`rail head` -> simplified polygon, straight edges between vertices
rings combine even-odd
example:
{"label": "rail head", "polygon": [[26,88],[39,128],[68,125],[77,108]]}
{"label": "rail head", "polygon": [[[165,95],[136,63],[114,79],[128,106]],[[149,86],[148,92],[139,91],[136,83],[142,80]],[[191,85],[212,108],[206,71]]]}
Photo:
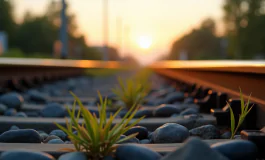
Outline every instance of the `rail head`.
{"label": "rail head", "polygon": [[108,68],[110,69],[121,68],[125,66],[126,66],[124,62],[112,61],[106,61],[108,62],[93,60],[70,60],[50,59],[41,59],[31,58],[27,59],[23,58],[0,58],[0,67],[11,66],[15,66],[34,67],[56,67],[60,68],[64,67],[71,68]]}
{"label": "rail head", "polygon": [[[158,61],[148,65],[149,68],[156,69],[178,69],[208,71],[236,72],[253,73],[265,74],[265,61],[251,61],[245,60],[247,61],[237,60],[193,60],[185,61],[179,60],[177,61]],[[44,67],[77,68],[104,68],[108,69],[125,68],[129,68],[133,66],[127,62],[121,61],[110,61],[88,60],[69,60],[51,59],[47,59],[27,58],[29,59],[21,58],[0,58],[0,67],[11,66],[37,67]]]}
{"label": "rail head", "polygon": [[177,69],[190,70],[209,71],[230,72],[244,73],[248,73],[265,74],[265,61],[258,60],[254,61],[244,60],[194,60],[184,61],[181,60],[177,61],[159,61],[152,64],[148,67],[155,69]]}

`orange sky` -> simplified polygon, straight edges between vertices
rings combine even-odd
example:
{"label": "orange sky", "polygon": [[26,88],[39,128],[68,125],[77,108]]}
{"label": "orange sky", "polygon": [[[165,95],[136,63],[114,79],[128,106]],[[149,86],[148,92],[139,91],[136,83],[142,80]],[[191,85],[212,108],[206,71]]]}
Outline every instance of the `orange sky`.
{"label": "orange sky", "polygon": [[[221,31],[222,17],[222,6],[223,0],[142,0],[109,0],[109,40],[111,45],[117,46],[117,17],[121,17],[123,24],[123,44],[121,49],[122,53],[130,52],[143,63],[147,63],[156,59],[157,57],[166,53],[170,50],[171,45],[174,40],[187,32],[192,28],[198,26],[202,19],[208,17],[212,17],[218,21],[219,32]],[[102,22],[102,0],[68,0],[72,12],[76,13],[77,22],[79,26],[79,31],[84,33],[87,37],[87,42],[91,45],[103,45]],[[16,14],[17,18],[21,18],[23,16],[23,12],[28,9],[35,13],[41,13],[45,8],[49,0],[13,0],[16,5]],[[139,43],[139,39],[144,36],[152,40],[152,46],[148,49],[141,49]],[[124,31],[126,27],[130,29],[128,36],[124,36],[126,32]]]}

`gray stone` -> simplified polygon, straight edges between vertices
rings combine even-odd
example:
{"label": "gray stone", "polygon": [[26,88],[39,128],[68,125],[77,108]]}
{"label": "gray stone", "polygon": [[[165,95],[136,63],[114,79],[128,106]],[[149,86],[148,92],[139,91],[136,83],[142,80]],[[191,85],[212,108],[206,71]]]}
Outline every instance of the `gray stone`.
{"label": "gray stone", "polygon": [[58,90],[50,90],[49,92],[50,96],[62,96],[62,92]]}
{"label": "gray stone", "polygon": [[16,93],[8,93],[6,94],[5,94],[1,96],[0,97],[0,103],[5,105],[9,108],[13,108],[18,110],[20,109],[22,104],[24,101],[23,97],[20,94]]}
{"label": "gray stone", "polygon": [[173,93],[169,93],[164,99],[165,102],[170,104],[176,102],[176,101],[180,101],[184,100],[185,96],[184,98],[184,93],[182,92],[171,92]]}
{"label": "gray stone", "polygon": [[[132,143],[140,143],[140,141],[136,138],[135,137],[130,139],[129,139],[119,143],[118,144]],[[120,140],[126,137],[125,135],[121,135]]]}
{"label": "gray stone", "polygon": [[228,159],[233,160],[256,160],[256,157],[258,153],[258,149],[256,145],[253,142],[245,140],[231,140],[233,141],[222,142],[215,144],[212,145],[211,148],[216,151],[217,151],[227,157]]}
{"label": "gray stone", "polygon": [[144,144],[150,144],[152,142],[148,139],[144,139],[139,141],[141,142],[139,143]]}
{"label": "gray stone", "polygon": [[61,139],[59,137],[52,135],[50,136],[49,136],[42,142],[47,143],[49,143],[47,142],[53,139]]}
{"label": "gray stone", "polygon": [[54,160],[56,159],[52,156],[46,153],[34,151],[22,150],[11,150],[9,151],[3,152],[0,157],[1,160]]}
{"label": "gray stone", "polygon": [[179,124],[187,128],[188,130],[193,129],[197,121],[198,120],[192,119],[185,119],[183,118],[182,120],[178,120],[178,124]]}
{"label": "gray stone", "polygon": [[126,136],[128,136],[132,134],[138,133],[139,134],[135,137],[139,139],[139,140],[146,139],[148,136],[148,131],[146,127],[139,126],[135,126],[131,128],[126,132],[123,134]]}
{"label": "gray stone", "polygon": [[133,117],[138,118],[145,116],[145,118],[153,117],[153,111],[148,109],[141,109],[143,110],[138,110],[135,115],[135,116]]}
{"label": "gray stone", "polygon": [[153,134],[153,132],[148,132],[148,139],[151,139]]}
{"label": "gray stone", "polygon": [[52,139],[48,141],[48,144],[65,144],[63,143],[65,142],[60,139]]}
{"label": "gray stone", "polygon": [[77,84],[75,80],[71,79],[70,78],[67,82],[68,90],[74,90]]}
{"label": "gray stone", "polygon": [[70,141],[66,141],[63,143],[68,144],[74,144]]}
{"label": "gray stone", "polygon": [[15,116],[18,117],[25,117],[23,118],[29,117],[23,112],[18,112],[18,114],[17,112]]}
{"label": "gray stone", "polygon": [[57,103],[51,103],[49,104],[48,104],[45,106],[46,107],[42,109],[40,113],[42,117],[64,117],[65,115],[65,108],[61,105]]}
{"label": "gray stone", "polygon": [[231,137],[231,132],[229,131],[226,132],[221,135],[222,140],[223,139],[230,139]]}
{"label": "gray stone", "polygon": [[174,117],[175,118],[181,116],[178,114],[173,114],[169,117]]}
{"label": "gray stone", "polygon": [[81,152],[70,152],[72,153],[68,153],[61,155],[63,156],[60,156],[58,160],[88,160],[88,159],[85,153]]}
{"label": "gray stone", "polygon": [[153,113],[155,117],[169,117],[173,114],[177,114],[180,113],[181,110],[174,105],[162,104],[164,105],[161,105],[157,107],[156,108]]}
{"label": "gray stone", "polygon": [[216,151],[212,150],[206,143],[202,141],[198,138],[191,138],[187,140],[183,146],[176,150],[170,153],[161,159],[162,160],[229,160],[224,156]]}
{"label": "gray stone", "polygon": [[55,130],[52,131],[52,133],[51,131],[49,135],[52,136],[50,135],[54,135],[58,137],[62,140],[64,140],[62,141],[66,140],[67,136],[67,134],[61,130],[59,129]]}
{"label": "gray stone", "polygon": [[117,159],[120,160],[159,160],[161,157],[161,155],[156,152],[153,151],[146,147],[141,146],[132,144],[125,144],[117,147],[117,149],[115,153]]}
{"label": "gray stone", "polygon": [[164,89],[168,92],[166,93],[171,93],[177,90],[175,89],[177,88],[170,86],[166,86],[168,87]]}
{"label": "gray stone", "polygon": [[37,131],[39,134],[42,133],[47,133],[45,131],[41,130],[37,130]]}
{"label": "gray stone", "polygon": [[46,96],[38,91],[36,90],[30,90],[29,92],[28,90],[28,95],[30,100],[38,103],[46,103],[47,99],[46,101]]}
{"label": "gray stone", "polygon": [[14,125],[12,126],[11,126],[9,130],[19,130],[19,127],[18,127]]}
{"label": "gray stone", "polygon": [[189,137],[189,132],[187,128],[181,125],[174,123],[167,123],[163,125],[155,130],[152,135],[152,142],[157,143],[181,143]]}
{"label": "gray stone", "polygon": [[32,129],[21,129],[17,130],[10,130],[5,132],[0,135],[0,142],[7,143],[41,143],[41,138],[37,131]]}
{"label": "gray stone", "polygon": [[206,125],[192,129],[189,131],[191,136],[197,136],[202,138],[203,139],[219,139],[220,137],[220,133],[219,129],[218,129],[213,125]]}
{"label": "gray stone", "polygon": [[147,105],[157,106],[163,104],[165,104],[165,100],[161,98],[156,98],[152,100],[147,103]]}
{"label": "gray stone", "polygon": [[188,108],[186,109],[179,114],[184,116],[186,115],[197,114],[199,113],[199,110],[194,108]]}
{"label": "gray stone", "polygon": [[185,114],[184,119],[192,119],[196,120],[200,118],[202,118],[202,116],[197,114],[188,114],[190,115],[186,115]]}
{"label": "gray stone", "polygon": [[194,125],[193,123],[193,127],[190,129],[194,128],[199,127],[206,125],[210,125],[208,124],[215,125],[216,123],[216,121],[209,121],[208,119],[200,118],[198,119],[196,119]]}
{"label": "gray stone", "polygon": [[17,113],[16,109],[12,108],[8,109],[7,109],[4,114],[4,116],[15,116]]}
{"label": "gray stone", "polygon": [[190,97],[186,98],[185,98],[183,103],[186,104],[190,104],[194,103],[194,99]]}
{"label": "gray stone", "polygon": [[179,108],[182,112],[183,111],[191,106],[191,104],[185,104],[177,102],[179,104],[174,103],[178,109]]}
{"label": "gray stone", "polygon": [[193,108],[199,110],[200,108],[201,107],[197,104],[184,104],[182,105],[186,105],[187,108]]}
{"label": "gray stone", "polygon": [[234,139],[241,139],[241,135],[236,135],[235,134]]}
{"label": "gray stone", "polygon": [[181,102],[175,102],[172,104],[180,106],[180,105],[184,104]]}
{"label": "gray stone", "polygon": [[42,141],[43,141],[48,138],[49,135],[46,133],[39,133],[39,134],[41,137]]}
{"label": "gray stone", "polygon": [[39,112],[33,111],[25,111],[24,113],[29,117],[40,117]]}
{"label": "gray stone", "polygon": [[2,115],[6,112],[7,108],[7,106],[3,104],[0,104],[0,115]]}
{"label": "gray stone", "polygon": [[41,130],[37,130],[37,131],[39,134],[42,133],[47,133],[45,131]]}

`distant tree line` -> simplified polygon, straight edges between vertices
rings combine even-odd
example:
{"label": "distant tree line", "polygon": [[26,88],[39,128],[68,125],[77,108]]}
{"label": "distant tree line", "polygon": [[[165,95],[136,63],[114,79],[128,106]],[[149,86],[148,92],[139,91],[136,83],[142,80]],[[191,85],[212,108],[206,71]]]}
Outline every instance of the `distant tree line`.
{"label": "distant tree line", "polygon": [[225,3],[223,7],[224,15],[225,33],[221,38],[216,35],[215,23],[213,19],[208,19],[204,20],[199,28],[193,30],[189,33],[183,36],[174,42],[172,46],[170,54],[169,59],[179,59],[181,53],[186,52],[189,59],[244,59],[263,58],[265,55],[265,0],[225,0]]}
{"label": "distant tree line", "polygon": [[[61,4],[60,1],[55,1],[51,0],[45,11],[42,15],[34,15],[29,11],[25,13],[23,20],[19,23],[16,22],[13,14],[14,8],[14,4],[10,3],[12,1],[0,0],[0,31],[3,31],[7,33],[8,37],[9,48],[11,48],[8,54],[18,56],[22,56],[24,53],[24,56],[29,57],[33,55],[43,57],[52,57],[56,46],[56,42],[59,42],[59,37]],[[85,40],[85,36],[76,32],[78,27],[75,21],[75,15],[71,13],[67,10],[68,31],[69,43],[68,42],[69,57],[75,59],[88,59],[97,60],[102,59],[102,51],[96,48],[87,45]],[[109,48],[110,56],[110,60],[117,60],[119,56],[118,55],[118,51],[111,47]],[[57,43],[58,46],[61,43]]]}
{"label": "distant tree line", "polygon": [[215,32],[216,28],[215,23],[212,19],[207,19],[202,22],[202,23],[199,29],[194,29],[189,33],[185,35],[173,43],[173,46],[171,52],[170,58],[173,59],[177,59],[179,58],[181,53],[183,52],[187,53],[188,57],[186,58],[191,59],[198,59],[213,58],[217,58],[220,54],[215,52],[219,52],[220,49],[219,44],[220,38],[215,36]]}

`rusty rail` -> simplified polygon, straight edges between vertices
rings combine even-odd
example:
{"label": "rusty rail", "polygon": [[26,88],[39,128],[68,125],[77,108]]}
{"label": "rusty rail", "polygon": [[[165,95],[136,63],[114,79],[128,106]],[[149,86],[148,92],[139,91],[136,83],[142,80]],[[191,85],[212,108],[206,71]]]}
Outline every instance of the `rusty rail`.
{"label": "rusty rail", "polygon": [[[11,58],[0,58],[0,84],[2,89],[8,88],[8,90],[16,88],[21,88],[16,86],[18,86],[22,83],[32,84],[33,83],[40,83],[50,81],[57,80],[69,77],[79,76],[84,74],[85,69],[90,68],[108,68],[110,69],[121,68],[121,66],[129,66],[119,62],[114,61],[104,62],[100,61],[82,60],[68,60],[46,59],[33,59]],[[6,90],[2,90],[2,92],[6,92]]]}
{"label": "rusty rail", "polygon": [[239,87],[243,90],[244,98],[248,98],[251,93],[251,100],[259,105],[258,115],[257,119],[258,123],[257,125],[261,127],[265,126],[265,116],[264,118],[265,110],[265,61],[166,61],[162,62],[158,62],[149,66],[152,68],[159,74],[174,80],[178,80],[190,84],[195,84],[207,87],[219,92],[224,92],[229,94],[233,98],[238,98],[240,94],[239,91]]}

